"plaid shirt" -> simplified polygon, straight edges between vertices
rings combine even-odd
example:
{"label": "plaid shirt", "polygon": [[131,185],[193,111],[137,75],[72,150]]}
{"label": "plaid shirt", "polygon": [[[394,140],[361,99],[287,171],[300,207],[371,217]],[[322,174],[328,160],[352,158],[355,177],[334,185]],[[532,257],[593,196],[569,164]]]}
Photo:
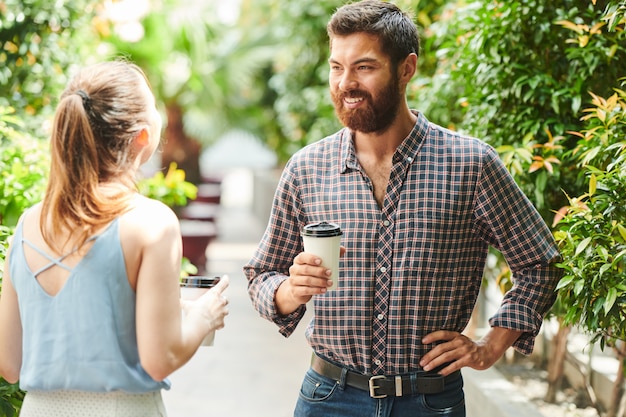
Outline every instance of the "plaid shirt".
{"label": "plaid shirt", "polygon": [[[249,282],[249,296],[261,316],[276,323],[284,337],[291,334],[305,313],[306,304],[288,316],[279,315],[275,306],[274,295],[278,287],[286,278],[294,257],[303,250],[300,229],[310,222],[327,221],[339,224],[343,231],[342,244],[348,250],[341,259],[338,289],[313,298],[314,316],[306,331],[306,337],[317,354],[362,373],[402,374],[419,370],[419,359],[434,346],[420,343],[424,335],[440,329],[462,332],[468,323],[480,289],[489,245],[501,251],[513,273],[514,286],[505,296],[499,310],[490,320],[491,325],[525,332],[513,346],[521,352],[530,353],[544,316],[555,300],[555,287],[561,275],[553,263],[559,259],[559,253],[550,230],[527,198],[515,183],[493,148],[481,141],[441,128],[417,113],[418,120],[410,134],[396,150],[383,207],[379,208],[373,195],[371,182],[357,161],[350,131],[345,128],[333,135],[306,147],[293,156],[285,168],[276,191],[269,223],[256,252],[244,269]],[[384,343],[383,354],[372,355],[376,343]],[[383,337],[373,341],[375,330],[381,330]]]}

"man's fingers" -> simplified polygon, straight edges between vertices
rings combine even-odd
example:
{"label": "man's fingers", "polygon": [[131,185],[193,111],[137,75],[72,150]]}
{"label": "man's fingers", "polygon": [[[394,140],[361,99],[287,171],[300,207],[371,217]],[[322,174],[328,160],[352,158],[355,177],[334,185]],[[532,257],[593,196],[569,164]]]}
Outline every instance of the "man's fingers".
{"label": "man's fingers", "polygon": [[452,340],[460,335],[460,333],[452,331],[443,330],[439,330],[428,334],[422,338],[422,344],[429,344],[442,341],[448,341]]}

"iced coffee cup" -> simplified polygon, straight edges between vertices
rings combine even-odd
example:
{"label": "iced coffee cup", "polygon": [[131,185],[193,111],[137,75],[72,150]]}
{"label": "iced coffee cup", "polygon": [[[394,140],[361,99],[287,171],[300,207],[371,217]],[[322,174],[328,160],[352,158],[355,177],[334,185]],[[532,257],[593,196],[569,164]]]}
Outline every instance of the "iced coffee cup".
{"label": "iced coffee cup", "polygon": [[[220,281],[220,277],[200,276],[189,276],[181,278],[180,287],[180,295],[181,299],[190,300],[196,300]],[[201,346],[213,346],[214,343],[215,331],[211,331],[202,341]]]}
{"label": "iced coffee cup", "polygon": [[312,223],[307,225],[302,229],[301,234],[303,241],[304,251],[318,256],[322,261],[322,266],[331,270],[333,275],[329,276],[333,283],[329,290],[336,290],[339,276],[339,269],[340,247],[342,232],[340,226],[336,224],[324,222]]}

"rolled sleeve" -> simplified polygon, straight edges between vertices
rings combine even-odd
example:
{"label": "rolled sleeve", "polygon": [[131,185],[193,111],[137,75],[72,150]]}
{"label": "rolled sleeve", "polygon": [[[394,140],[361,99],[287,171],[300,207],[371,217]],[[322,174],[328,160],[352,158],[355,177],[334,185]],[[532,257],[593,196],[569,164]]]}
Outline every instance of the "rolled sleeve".
{"label": "rolled sleeve", "polygon": [[532,354],[535,339],[541,328],[544,317],[553,304],[556,298],[555,288],[562,274],[562,270],[558,268],[552,264],[534,269],[522,271],[514,278],[514,287],[505,294],[500,308],[496,314],[490,318],[489,323],[492,327],[500,327],[524,332],[512,346],[521,353],[527,355]]}
{"label": "rolled sleeve", "polygon": [[306,305],[302,305],[296,310],[288,315],[282,315],[278,312],[275,301],[275,295],[278,288],[287,278],[283,275],[267,273],[258,275],[252,271],[254,270],[248,266],[245,268],[246,274],[248,274],[255,279],[249,279],[248,293],[253,303],[254,308],[259,312],[260,316],[274,323],[278,326],[280,332],[283,336],[288,337],[293,333],[306,311]]}

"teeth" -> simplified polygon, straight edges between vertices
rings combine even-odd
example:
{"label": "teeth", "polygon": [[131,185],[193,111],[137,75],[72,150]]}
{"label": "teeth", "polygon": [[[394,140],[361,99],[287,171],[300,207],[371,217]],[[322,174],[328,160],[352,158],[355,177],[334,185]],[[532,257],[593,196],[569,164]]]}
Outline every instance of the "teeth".
{"label": "teeth", "polygon": [[352,104],[357,103],[363,100],[363,98],[345,98],[345,101],[348,103]]}

